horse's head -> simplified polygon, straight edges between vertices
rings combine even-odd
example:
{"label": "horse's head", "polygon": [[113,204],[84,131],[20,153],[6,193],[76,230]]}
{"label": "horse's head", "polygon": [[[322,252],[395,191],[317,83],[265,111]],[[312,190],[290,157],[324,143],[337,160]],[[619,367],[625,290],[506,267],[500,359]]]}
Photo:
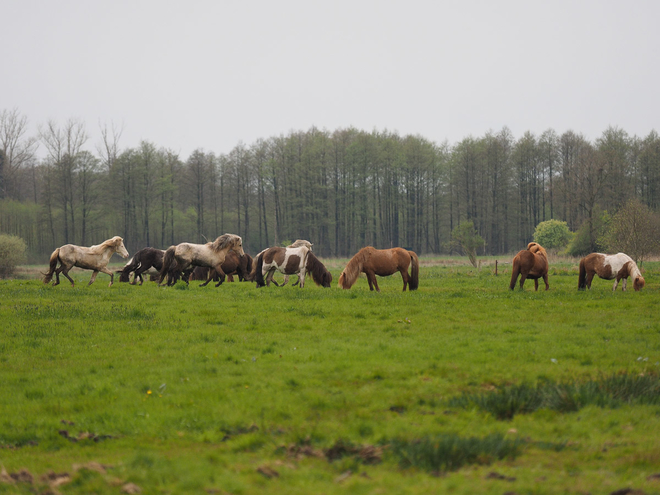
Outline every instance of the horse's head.
{"label": "horse's head", "polygon": [[339,287],[343,289],[347,289],[351,288],[346,284],[346,276],[344,272],[342,270],[342,274],[341,272],[338,282]]}
{"label": "horse's head", "polygon": [[121,270],[117,270],[115,273],[119,274],[119,281],[122,282],[129,282],[130,280],[130,271]]}
{"label": "horse's head", "polygon": [[645,285],[645,281],[643,277],[641,276],[637,276],[639,277],[635,277],[633,283],[633,287],[635,291],[640,291]]}
{"label": "horse's head", "polygon": [[111,241],[115,248],[115,252],[124,258],[128,258],[129,254],[124,245],[123,240],[124,239],[119,236],[114,236]]}
{"label": "horse's head", "polygon": [[332,275],[327,269],[323,275],[323,281],[321,285],[325,288],[329,288],[331,287],[332,279]]}

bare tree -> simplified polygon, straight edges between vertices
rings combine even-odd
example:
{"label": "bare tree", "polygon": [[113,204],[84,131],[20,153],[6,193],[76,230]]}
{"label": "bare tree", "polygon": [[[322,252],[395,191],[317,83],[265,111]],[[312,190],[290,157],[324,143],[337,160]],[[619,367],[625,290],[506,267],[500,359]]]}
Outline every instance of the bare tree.
{"label": "bare tree", "polygon": [[50,159],[49,164],[54,168],[52,178],[55,183],[51,186],[56,189],[54,192],[60,203],[63,211],[64,231],[64,239],[67,244],[74,239],[75,229],[74,188],[74,173],[78,156],[88,137],[83,122],[73,119],[69,119],[62,128],[53,121],[49,121],[45,127],[40,129],[40,137],[46,148]]}
{"label": "bare tree", "polygon": [[34,137],[27,137],[28,125],[27,117],[20,115],[17,109],[0,111],[0,199],[15,196],[15,177],[19,169],[29,162],[33,162],[38,144],[38,140]]}
{"label": "bare tree", "polygon": [[659,238],[660,234],[660,217],[637,199],[632,199],[627,202],[622,209],[613,216],[607,238],[607,243],[611,251],[622,251],[630,256],[637,262],[644,261],[651,254],[658,252],[660,248]]}

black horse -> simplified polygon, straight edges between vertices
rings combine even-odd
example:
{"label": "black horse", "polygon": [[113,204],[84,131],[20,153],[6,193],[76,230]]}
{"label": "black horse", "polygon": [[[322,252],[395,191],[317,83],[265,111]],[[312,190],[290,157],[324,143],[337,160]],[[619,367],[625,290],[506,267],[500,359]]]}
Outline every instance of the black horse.
{"label": "black horse", "polygon": [[[153,267],[155,269],[159,271],[162,269],[164,253],[166,253],[163,250],[147,247],[136,253],[130,261],[120,270],[116,271],[120,275],[119,282],[129,282],[133,285],[135,285],[138,278],[139,278],[141,286],[143,282],[142,272],[143,273]],[[132,282],[130,282],[130,273],[134,271],[134,277]]]}

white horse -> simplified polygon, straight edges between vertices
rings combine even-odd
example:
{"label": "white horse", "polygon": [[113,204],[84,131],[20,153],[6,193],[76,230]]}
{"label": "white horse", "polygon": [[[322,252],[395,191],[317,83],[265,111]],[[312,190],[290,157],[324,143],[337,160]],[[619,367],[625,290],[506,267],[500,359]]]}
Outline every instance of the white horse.
{"label": "white horse", "polygon": [[579,267],[579,276],[578,289],[582,290],[586,288],[591,288],[591,283],[595,275],[607,280],[615,280],[613,287],[613,292],[617,289],[619,282],[623,279],[622,290],[625,291],[627,284],[627,278],[631,277],[633,281],[633,287],[635,291],[641,290],[645,286],[645,281],[636,263],[627,255],[623,253],[619,253],[614,255],[607,255],[599,253],[593,253],[581,259]]}
{"label": "white horse", "polygon": [[[49,283],[52,279],[54,273],[56,277],[56,281],[53,286],[60,284],[59,275],[61,272],[71,283],[73,288],[74,282],[68,274],[69,270],[75,266],[94,271],[88,285],[92,285],[100,271],[111,276],[109,287],[113,284],[114,273],[106,268],[113,254],[116,253],[127,259],[128,254],[121,237],[117,236],[105,241],[99,245],[95,245],[90,247],[85,247],[68,244],[56,249],[50,256],[50,267],[48,272],[44,276],[44,283]],[[59,260],[60,266],[56,268]]]}

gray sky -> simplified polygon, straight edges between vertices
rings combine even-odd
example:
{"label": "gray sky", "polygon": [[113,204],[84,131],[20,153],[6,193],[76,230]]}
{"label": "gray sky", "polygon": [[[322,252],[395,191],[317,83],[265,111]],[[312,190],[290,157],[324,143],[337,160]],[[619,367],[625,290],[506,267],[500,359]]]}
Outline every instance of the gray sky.
{"label": "gray sky", "polygon": [[404,134],[418,134],[439,143],[448,140],[450,144],[508,126],[517,139],[527,130],[538,135],[550,127],[560,134],[571,129],[593,141],[611,124],[644,138],[652,129],[659,130],[660,46],[660,1],[625,1],[359,1],[193,1],[0,0],[3,22],[0,31],[0,110],[15,108],[28,118],[35,133],[38,125],[51,119],[63,125],[70,117],[84,121],[90,136],[87,148],[93,151],[100,140],[99,123],[124,127],[120,147],[136,147],[142,139],[179,152],[184,160],[196,148],[227,154],[235,145],[316,126],[330,131],[351,126],[368,131],[386,129]]}

